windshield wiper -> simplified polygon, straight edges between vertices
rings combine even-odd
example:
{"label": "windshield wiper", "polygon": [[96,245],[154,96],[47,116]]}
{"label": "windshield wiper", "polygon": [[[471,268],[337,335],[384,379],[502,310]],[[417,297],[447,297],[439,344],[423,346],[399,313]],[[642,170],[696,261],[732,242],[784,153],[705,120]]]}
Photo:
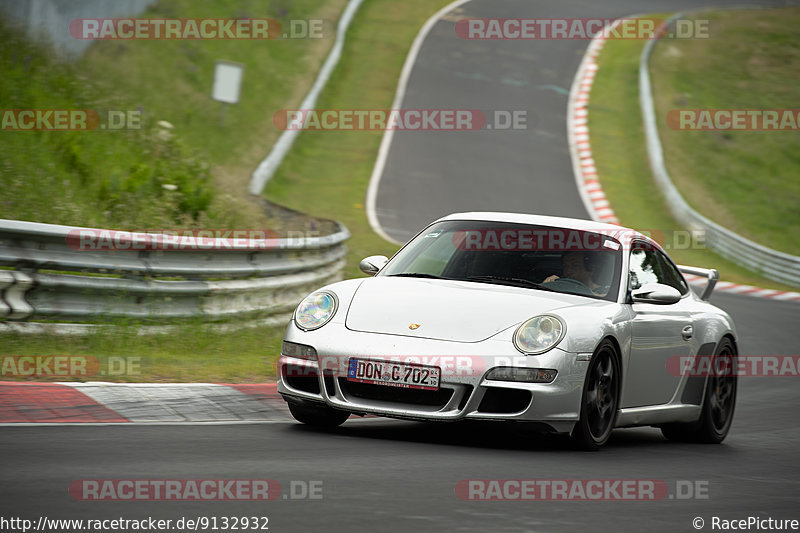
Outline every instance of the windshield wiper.
{"label": "windshield wiper", "polygon": [[387,277],[411,277],[420,278],[441,279],[446,279],[436,275],[424,273],[405,272],[405,273],[392,274],[388,274]]}
{"label": "windshield wiper", "polygon": [[[467,276],[464,280],[484,283],[505,284],[512,284],[518,286],[528,287],[550,292],[561,292],[535,282],[526,279],[510,277],[483,275],[481,276]],[[386,277],[408,277],[434,279],[453,279],[426,273],[403,272],[405,273],[389,274]]]}
{"label": "windshield wiper", "polygon": [[492,283],[500,282],[503,283],[512,283],[521,286],[534,288],[550,292],[561,292],[556,290],[526,279],[510,277],[483,275],[481,276],[469,276],[465,279],[469,281]]}

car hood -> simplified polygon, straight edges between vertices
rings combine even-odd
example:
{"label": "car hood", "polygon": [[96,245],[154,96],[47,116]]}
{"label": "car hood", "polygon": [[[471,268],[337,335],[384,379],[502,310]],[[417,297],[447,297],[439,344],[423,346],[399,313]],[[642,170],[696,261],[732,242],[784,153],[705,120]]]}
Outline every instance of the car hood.
{"label": "car hood", "polygon": [[531,317],[571,305],[588,302],[585,297],[547,292],[533,289],[469,282],[415,278],[384,277],[380,276],[364,281],[357,290],[351,302],[346,319],[346,328],[356,331],[408,336],[462,342],[476,342],[484,340]]}

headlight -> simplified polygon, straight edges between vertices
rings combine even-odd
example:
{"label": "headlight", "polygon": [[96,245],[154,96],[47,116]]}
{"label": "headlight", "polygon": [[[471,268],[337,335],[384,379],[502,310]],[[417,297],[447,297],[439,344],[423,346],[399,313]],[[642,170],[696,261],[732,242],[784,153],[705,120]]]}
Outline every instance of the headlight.
{"label": "headlight", "polygon": [[562,339],[566,331],[564,324],[560,319],[552,315],[541,315],[530,319],[521,325],[516,331],[514,335],[514,343],[516,348],[524,354],[533,355],[544,353],[558,344]]}
{"label": "headlight", "polygon": [[297,326],[306,331],[317,329],[326,324],[334,315],[338,307],[338,301],[336,297],[332,292],[320,291],[307,296],[298,306],[295,313],[294,320]]}

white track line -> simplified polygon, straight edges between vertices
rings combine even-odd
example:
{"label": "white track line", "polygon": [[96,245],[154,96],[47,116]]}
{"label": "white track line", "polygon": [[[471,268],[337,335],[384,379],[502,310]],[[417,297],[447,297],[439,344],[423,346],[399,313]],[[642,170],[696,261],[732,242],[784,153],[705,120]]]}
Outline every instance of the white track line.
{"label": "white track line", "polygon": [[608,29],[616,26],[621,21],[619,19],[604,27],[591,41],[584,55],[571,85],[567,108],[567,121],[568,141],[574,174],[579,194],[590,217],[597,222],[618,224],[618,220],[610,206],[598,180],[589,137],[588,120],[588,107],[591,89],[598,68],[596,59],[605,43]]}
{"label": "white track line", "polygon": [[[313,109],[318,98],[339,61],[343,49],[348,27],[355,16],[363,0],[350,0],[343,12],[337,26],[337,32],[334,44],[316,77],[311,89],[300,105],[299,109]],[[266,184],[272,177],[290,150],[294,142],[301,132],[301,129],[286,129],[281,134],[269,153],[260,163],[251,176],[249,187],[249,192],[254,195],[261,195]]]}
{"label": "white track line", "polygon": [[[376,201],[378,189],[394,134],[393,130],[389,129],[384,132],[366,194],[365,209],[369,223],[375,233],[391,243],[400,245],[404,244],[389,236],[382,228],[376,214]],[[391,109],[400,109],[404,98],[409,79],[423,42],[433,27],[444,14],[472,0],[456,0],[438,11],[427,20],[416,36],[407,55],[398,83]]]}

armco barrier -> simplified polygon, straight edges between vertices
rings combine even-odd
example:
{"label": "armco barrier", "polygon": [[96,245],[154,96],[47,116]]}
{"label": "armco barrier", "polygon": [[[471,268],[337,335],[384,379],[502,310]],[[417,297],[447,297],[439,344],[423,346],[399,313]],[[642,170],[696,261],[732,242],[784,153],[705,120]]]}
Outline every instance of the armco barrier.
{"label": "armco barrier", "polygon": [[[691,230],[704,232],[707,246],[721,255],[770,279],[795,286],[800,286],[800,257],[780,252],[761,245],[743,237],[713,222],[690,207],[672,182],[665,166],[662,146],[659,138],[648,66],[649,59],[657,40],[653,39],[647,42],[641,55],[639,68],[640,102],[643,115],[648,152],[651,167],[655,180],[665,197],[668,207],[679,223]],[[665,22],[669,24],[687,14],[679,12]]]}
{"label": "armco barrier", "polygon": [[104,319],[122,317],[162,319],[196,317],[210,319],[288,314],[303,296],[318,286],[340,278],[346,252],[345,241],[349,236],[348,230],[339,224],[337,232],[324,236],[270,241],[269,247],[260,249],[247,240],[207,239],[208,249],[199,250],[171,249],[148,250],[122,249],[89,251],[79,249],[67,239],[78,230],[97,231],[93,229],[0,219],[0,267],[6,267],[0,273],[0,321],[41,320],[98,322]]}

